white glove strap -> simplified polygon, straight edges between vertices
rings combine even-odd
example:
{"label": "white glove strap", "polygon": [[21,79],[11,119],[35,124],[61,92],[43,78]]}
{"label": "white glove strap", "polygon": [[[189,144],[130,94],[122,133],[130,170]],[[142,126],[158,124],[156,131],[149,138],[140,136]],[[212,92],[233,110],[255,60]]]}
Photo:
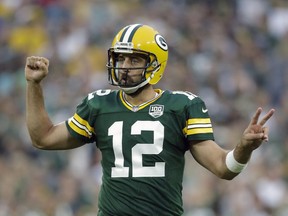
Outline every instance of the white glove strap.
{"label": "white glove strap", "polygon": [[247,166],[247,162],[246,164],[239,163],[234,157],[234,150],[233,150],[229,152],[226,157],[226,165],[229,170],[234,173],[239,173]]}

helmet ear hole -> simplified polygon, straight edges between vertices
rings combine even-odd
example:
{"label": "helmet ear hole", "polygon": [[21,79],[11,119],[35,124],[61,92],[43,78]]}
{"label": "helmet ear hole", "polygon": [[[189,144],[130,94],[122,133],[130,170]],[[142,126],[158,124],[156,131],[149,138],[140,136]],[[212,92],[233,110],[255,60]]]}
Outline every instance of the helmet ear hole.
{"label": "helmet ear hole", "polygon": [[154,68],[158,66],[158,63],[156,59],[155,58],[151,64],[152,67]]}

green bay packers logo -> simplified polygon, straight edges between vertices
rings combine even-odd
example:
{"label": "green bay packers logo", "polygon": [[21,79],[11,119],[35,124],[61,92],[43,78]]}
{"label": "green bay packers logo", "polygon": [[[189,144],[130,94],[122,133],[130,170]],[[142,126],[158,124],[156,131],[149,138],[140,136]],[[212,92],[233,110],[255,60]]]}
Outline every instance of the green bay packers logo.
{"label": "green bay packers logo", "polygon": [[155,40],[157,44],[162,50],[166,51],[168,50],[168,46],[164,38],[165,37],[160,36],[162,35],[156,34],[155,36]]}
{"label": "green bay packers logo", "polygon": [[149,110],[149,115],[150,115],[155,118],[157,118],[163,115],[164,109],[164,105],[160,105],[156,104],[154,105],[150,105]]}

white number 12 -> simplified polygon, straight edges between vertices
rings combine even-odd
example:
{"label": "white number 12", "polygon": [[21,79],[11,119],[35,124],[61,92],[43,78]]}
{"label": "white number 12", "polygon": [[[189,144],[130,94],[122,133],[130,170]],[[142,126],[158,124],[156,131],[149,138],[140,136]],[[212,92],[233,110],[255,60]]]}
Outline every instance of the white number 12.
{"label": "white number 12", "polygon": [[[152,131],[154,134],[154,138],[153,143],[137,143],[132,149],[132,177],[165,177],[165,162],[155,162],[155,166],[143,166],[143,154],[159,154],[163,151],[164,131],[164,126],[158,121],[136,121],[131,127],[131,135],[141,135],[141,131]],[[115,167],[112,167],[111,173],[111,177],[129,177],[129,167],[125,167],[124,164],[123,147],[122,143],[123,137],[123,121],[118,121],[111,125],[108,131],[108,136],[113,136],[112,140],[113,144],[113,149],[115,157]]]}

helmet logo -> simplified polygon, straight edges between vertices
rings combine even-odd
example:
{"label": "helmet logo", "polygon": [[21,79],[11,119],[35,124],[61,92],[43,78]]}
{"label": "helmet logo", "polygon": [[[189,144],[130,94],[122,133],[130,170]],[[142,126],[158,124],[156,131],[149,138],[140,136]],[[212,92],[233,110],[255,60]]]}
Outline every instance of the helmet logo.
{"label": "helmet logo", "polygon": [[165,37],[160,36],[162,35],[156,34],[155,36],[155,40],[157,44],[162,50],[166,51],[168,50],[168,46],[164,38]]}

